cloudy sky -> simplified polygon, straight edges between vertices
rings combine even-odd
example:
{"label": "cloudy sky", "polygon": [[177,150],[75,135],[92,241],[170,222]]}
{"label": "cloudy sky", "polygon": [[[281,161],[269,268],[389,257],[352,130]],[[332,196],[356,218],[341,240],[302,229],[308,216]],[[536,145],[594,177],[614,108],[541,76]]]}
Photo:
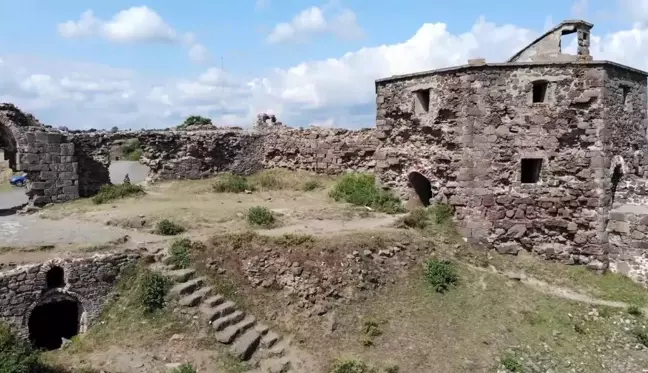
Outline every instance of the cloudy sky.
{"label": "cloudy sky", "polygon": [[564,19],[581,18],[594,23],[592,53],[596,59],[608,59],[648,70],[648,0],[545,0],[536,2],[463,0],[331,0],[322,2],[302,0],[240,0],[236,1],[160,0],[138,3],[122,0],[0,0],[0,102],[12,102],[49,125],[73,128],[160,128],[179,124],[188,114],[210,116],[216,124],[250,126],[258,112],[275,113],[284,123],[294,126],[320,125],[353,128],[374,126],[375,106],[374,79],[383,77],[465,63],[469,58],[484,57],[489,61],[502,61],[550,27]]}

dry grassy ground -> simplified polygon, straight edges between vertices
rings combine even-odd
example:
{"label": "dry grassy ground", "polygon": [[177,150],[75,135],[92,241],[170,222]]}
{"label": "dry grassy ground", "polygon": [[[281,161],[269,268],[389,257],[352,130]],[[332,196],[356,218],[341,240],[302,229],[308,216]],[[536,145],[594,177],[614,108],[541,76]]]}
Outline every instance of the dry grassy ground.
{"label": "dry grassy ground", "polygon": [[[71,218],[93,220],[151,232],[160,219],[170,219],[188,229],[184,236],[207,243],[202,249],[191,253],[192,264],[220,291],[248,311],[286,335],[291,335],[321,373],[331,372],[333,361],[342,358],[365,362],[382,372],[504,372],[502,362],[513,372],[598,372],[633,373],[648,370],[648,347],[642,346],[635,331],[647,332],[645,315],[639,309],[648,306],[648,291],[625,278],[611,274],[599,275],[580,268],[542,261],[527,255],[515,257],[493,255],[464,244],[450,229],[396,229],[393,224],[399,217],[333,202],[327,193],[334,181],[309,175],[273,171],[272,177],[261,175],[252,179],[253,193],[214,193],[213,180],[172,182],[151,187],[145,196],[117,200],[96,206],[90,201],[78,201],[45,209],[42,217],[52,219]],[[106,310],[100,323],[64,350],[48,354],[53,361],[104,369],[109,372],[160,372],[170,363],[189,362],[200,372],[244,373],[249,367],[228,359],[222,347],[210,339],[192,318],[170,308],[153,317],[141,315],[129,294],[130,289],[122,288],[120,298]],[[351,297],[342,296],[321,316],[301,309],[299,296],[286,294],[286,287],[254,285],[246,264],[264,255],[274,258],[263,269],[268,276],[274,262],[297,263],[326,290],[331,278],[341,278]],[[460,280],[444,294],[435,292],[427,281],[423,263],[433,257],[450,259]],[[250,228],[246,219],[248,208],[261,205],[273,210],[278,220],[271,229]],[[360,262],[363,270],[378,277],[382,286],[359,291],[345,263]],[[364,260],[362,252],[384,250],[405,243],[408,255],[380,260]],[[335,371],[361,373],[369,370]]]}

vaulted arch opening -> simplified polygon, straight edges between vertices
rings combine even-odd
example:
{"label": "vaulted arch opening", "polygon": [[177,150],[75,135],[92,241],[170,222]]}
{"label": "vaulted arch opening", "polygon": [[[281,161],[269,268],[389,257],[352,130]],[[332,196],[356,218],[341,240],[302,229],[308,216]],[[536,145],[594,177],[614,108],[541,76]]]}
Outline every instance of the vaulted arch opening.
{"label": "vaulted arch opening", "polygon": [[[0,167],[4,166],[1,163],[6,163],[11,170],[16,171],[17,169],[17,152],[18,146],[15,137],[8,127],[1,122],[0,121]],[[2,172],[1,168],[0,172]]]}
{"label": "vaulted arch opening", "polygon": [[78,334],[80,330],[80,321],[83,310],[82,306],[78,300],[72,296],[61,293],[57,293],[49,296],[34,307],[29,316],[28,323],[29,339],[33,346],[39,349],[48,350],[58,349],[63,345],[64,339],[69,340]]}
{"label": "vaulted arch opening", "polygon": [[611,180],[611,189],[610,193],[611,197],[611,204],[613,204],[614,203],[619,182],[620,182],[623,176],[623,169],[621,164],[617,164],[614,168],[612,173]]}
{"label": "vaulted arch opening", "polygon": [[46,285],[48,290],[56,288],[65,287],[64,274],[64,269],[58,266],[53,266],[46,274]]}
{"label": "vaulted arch opening", "polygon": [[423,205],[426,207],[430,205],[430,201],[432,197],[432,193],[431,184],[429,180],[424,176],[418,172],[411,172],[408,176],[408,180],[410,185],[414,190]]}

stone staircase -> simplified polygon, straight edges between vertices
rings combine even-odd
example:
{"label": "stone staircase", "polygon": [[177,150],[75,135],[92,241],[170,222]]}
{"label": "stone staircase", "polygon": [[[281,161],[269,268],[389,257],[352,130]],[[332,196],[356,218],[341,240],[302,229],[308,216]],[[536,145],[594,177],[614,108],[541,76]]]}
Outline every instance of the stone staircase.
{"label": "stone staircase", "polygon": [[155,262],[150,266],[152,270],[160,272],[175,282],[169,292],[170,296],[180,307],[197,308],[200,320],[214,335],[215,340],[222,344],[229,346],[229,353],[234,357],[240,360],[249,362],[255,368],[250,372],[259,373],[295,373],[300,372],[301,361],[291,350],[289,339],[285,339],[265,325],[259,322],[256,317],[237,309],[236,304],[220,294],[216,294],[208,284],[206,278],[196,276],[196,272],[193,268],[177,269],[171,264],[171,259],[164,250],[155,255]]}

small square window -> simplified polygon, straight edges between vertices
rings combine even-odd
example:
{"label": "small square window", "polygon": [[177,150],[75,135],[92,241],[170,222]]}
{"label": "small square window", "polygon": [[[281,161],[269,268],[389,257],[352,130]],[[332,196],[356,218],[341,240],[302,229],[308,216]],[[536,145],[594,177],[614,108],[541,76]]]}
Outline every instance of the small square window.
{"label": "small square window", "polygon": [[547,93],[548,83],[549,82],[543,81],[533,82],[533,103],[541,103],[545,102]]}
{"label": "small square window", "polygon": [[430,96],[430,91],[431,90],[427,89],[425,90],[421,90],[415,91],[415,95],[417,100],[418,105],[422,111],[426,113],[429,112]]}
{"label": "small square window", "polygon": [[521,183],[537,183],[539,180],[540,173],[542,166],[543,160],[540,158],[523,158],[521,161]]}

